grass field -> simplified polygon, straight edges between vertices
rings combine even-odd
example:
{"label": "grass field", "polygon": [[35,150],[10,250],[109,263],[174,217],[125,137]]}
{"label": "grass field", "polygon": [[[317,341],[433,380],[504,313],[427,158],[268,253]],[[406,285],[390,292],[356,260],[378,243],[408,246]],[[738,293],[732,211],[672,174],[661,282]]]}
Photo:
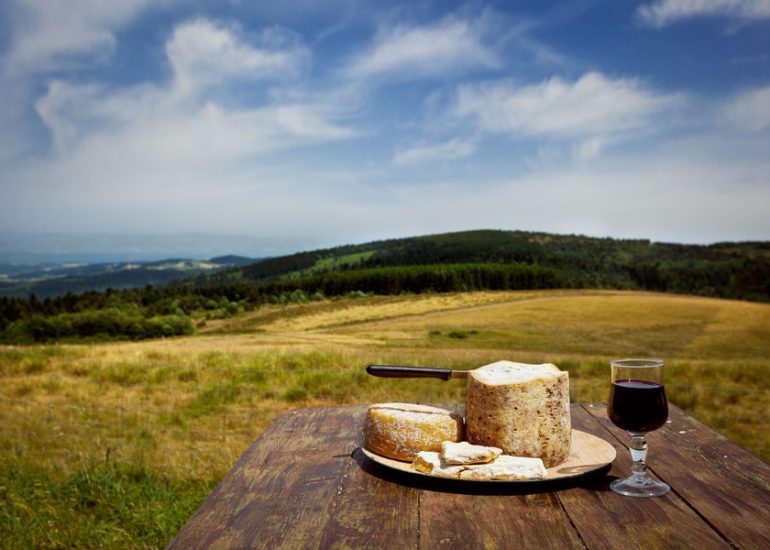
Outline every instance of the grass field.
{"label": "grass field", "polygon": [[431,380],[387,380],[368,377],[363,370],[369,362],[470,368],[500,359],[554,363],[570,372],[572,401],[604,401],[608,390],[608,360],[619,357],[654,356],[667,360],[667,392],[670,400],[764,458],[770,457],[768,398],[770,391],[770,305],[648,293],[601,291],[533,291],[359,298],[262,309],[239,318],[211,322],[194,337],[130,343],[17,347],[0,347],[0,545],[11,548],[44,547],[162,548],[243,452],[278,413],[298,407],[398,400],[414,402],[463,402],[464,384]]}

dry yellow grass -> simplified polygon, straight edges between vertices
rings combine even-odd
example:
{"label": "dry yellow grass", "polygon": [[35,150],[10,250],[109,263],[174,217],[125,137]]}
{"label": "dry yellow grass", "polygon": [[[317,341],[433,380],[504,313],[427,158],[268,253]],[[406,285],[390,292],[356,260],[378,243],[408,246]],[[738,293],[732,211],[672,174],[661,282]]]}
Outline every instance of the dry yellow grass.
{"label": "dry yellow grass", "polygon": [[[518,291],[520,292],[500,292],[456,293],[429,295],[408,298],[400,297],[379,297],[366,300],[351,301],[340,307],[335,304],[329,304],[314,307],[319,311],[308,310],[300,315],[270,315],[267,320],[259,325],[261,329],[269,332],[304,331],[334,327],[379,320],[389,320],[412,316],[423,316],[458,310],[463,311],[488,305],[543,298],[536,292]],[[550,291],[556,296],[569,294],[569,291]]]}
{"label": "dry yellow grass", "polygon": [[365,298],[263,309],[245,317],[221,322],[192,337],[132,343],[15,347],[0,347],[0,459],[5,462],[27,461],[61,474],[77,469],[84,461],[115,460],[151,468],[168,475],[218,480],[277,413],[294,407],[397,400],[428,402],[463,402],[464,385],[430,380],[385,380],[368,377],[363,369],[370,362],[444,366],[467,369],[504,358],[529,362],[551,361],[570,371],[573,401],[605,400],[609,359],[624,356],[660,356],[667,360],[670,398],[758,454],[768,457],[768,398],[770,379],[770,305],[648,293],[585,291],[538,291]]}

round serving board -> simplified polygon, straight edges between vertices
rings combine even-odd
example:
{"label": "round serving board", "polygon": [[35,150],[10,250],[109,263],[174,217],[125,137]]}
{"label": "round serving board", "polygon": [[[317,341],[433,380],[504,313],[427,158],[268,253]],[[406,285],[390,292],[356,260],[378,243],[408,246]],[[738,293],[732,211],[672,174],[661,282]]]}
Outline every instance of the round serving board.
{"label": "round serving board", "polygon": [[448,478],[420,472],[412,468],[410,462],[404,462],[384,457],[362,448],[362,452],[370,459],[383,466],[408,473],[430,477],[477,483],[523,483],[529,483],[571,478],[587,474],[605,467],[616,458],[616,449],[606,441],[594,435],[578,430],[572,430],[572,439],[569,456],[565,462],[556,466],[547,469],[548,475],[542,479],[520,480],[461,480],[454,478]]}

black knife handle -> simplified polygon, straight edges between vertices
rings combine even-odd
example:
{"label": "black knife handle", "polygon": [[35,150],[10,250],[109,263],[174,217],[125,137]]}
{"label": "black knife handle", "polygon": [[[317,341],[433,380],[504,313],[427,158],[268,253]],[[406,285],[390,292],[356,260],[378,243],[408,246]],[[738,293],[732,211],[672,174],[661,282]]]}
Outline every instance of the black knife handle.
{"label": "black knife handle", "polygon": [[378,365],[369,365],[366,369],[367,373],[374,376],[388,378],[437,378],[447,381],[451,379],[452,374],[452,370],[448,368],[420,367],[406,366]]}

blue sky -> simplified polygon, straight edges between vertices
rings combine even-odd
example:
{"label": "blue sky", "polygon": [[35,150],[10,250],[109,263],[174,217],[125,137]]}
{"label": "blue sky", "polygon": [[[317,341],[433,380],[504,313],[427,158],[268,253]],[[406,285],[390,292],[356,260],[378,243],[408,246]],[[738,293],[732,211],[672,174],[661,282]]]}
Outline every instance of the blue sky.
{"label": "blue sky", "polygon": [[374,2],[347,0],[264,2],[214,2],[175,0],[6,0],[0,8],[0,233],[53,232],[68,234],[200,234],[249,236],[260,239],[268,253],[384,238],[478,228],[517,229],[696,243],[770,239],[770,0],[688,0],[537,2]]}

